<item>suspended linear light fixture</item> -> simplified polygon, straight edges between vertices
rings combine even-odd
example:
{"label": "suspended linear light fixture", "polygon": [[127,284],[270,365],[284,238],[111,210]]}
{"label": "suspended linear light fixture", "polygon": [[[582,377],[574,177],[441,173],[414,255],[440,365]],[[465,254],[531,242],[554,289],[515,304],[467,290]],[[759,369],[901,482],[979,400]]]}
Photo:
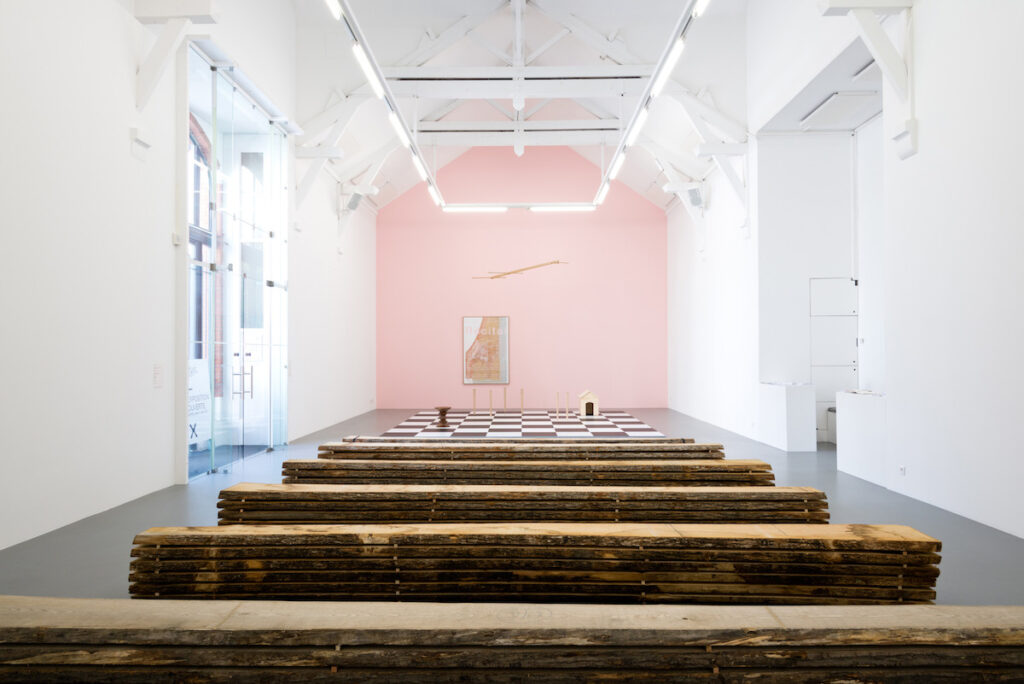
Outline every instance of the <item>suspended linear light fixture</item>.
{"label": "suspended linear light fixture", "polygon": [[610,185],[606,180],[599,189],[594,201],[594,205],[598,205],[602,204],[609,190]]}
{"label": "suspended linear light fixture", "polygon": [[630,130],[625,142],[625,147],[632,146],[636,141],[649,115],[649,108],[645,105],[636,117]]}
{"label": "suspended linear light fixture", "polygon": [[533,212],[588,212],[596,210],[596,205],[591,203],[561,203],[559,204],[542,204],[529,206],[529,210]]}
{"label": "suspended linear light fixture", "polygon": [[657,97],[662,91],[679,61],[683,53],[685,46],[685,42],[681,36],[674,43],[668,57],[655,77],[651,90],[651,97]]}
{"label": "suspended linear light fixture", "polygon": [[617,176],[621,169],[624,163],[625,157],[624,151],[623,153],[617,156],[610,169],[608,175],[608,180],[614,180]]}
{"label": "suspended linear light fixture", "polygon": [[363,72],[365,77],[376,97],[384,100],[384,91],[382,83],[370,63],[365,51],[360,43],[355,42],[352,47],[356,60]]}
{"label": "suspended linear light fixture", "polygon": [[426,181],[428,178],[428,174],[425,166],[416,153],[412,153],[412,158],[413,164],[422,181]]}
{"label": "suspended linear light fixture", "polygon": [[425,158],[404,119],[382,73],[374,61],[366,41],[355,19],[348,0],[325,0],[330,8],[333,3],[339,7],[338,17],[344,24],[352,41],[352,47],[356,60],[364,74],[369,85],[377,97],[384,100],[387,106],[389,122],[394,129],[403,146],[409,150],[413,165],[421,179],[426,181],[429,194],[436,205],[442,208],[445,203],[433,175],[424,162]]}
{"label": "suspended linear light fixture", "polygon": [[396,133],[402,145],[408,149],[411,148],[411,140],[403,124],[397,115],[395,111],[390,111],[388,115],[388,119]]}
{"label": "suspended linear light fixture", "polygon": [[478,205],[466,204],[460,205],[445,205],[442,210],[447,213],[502,213],[507,212],[509,207],[504,205],[484,204]]}
{"label": "suspended linear light fixture", "polygon": [[435,204],[440,207],[443,207],[444,204],[440,195],[437,189],[433,184],[428,182],[427,188],[430,195]]}
{"label": "suspended linear light fixture", "polygon": [[327,6],[335,20],[340,20],[342,16],[342,9],[340,5],[338,0],[324,0]]}
{"label": "suspended linear light fixture", "polygon": [[695,17],[702,13],[708,4],[708,0],[688,0],[675,26],[672,43],[666,47],[655,68],[654,74],[640,98],[639,103],[612,157],[611,162],[595,197],[594,204],[599,204],[598,197],[603,201],[608,182],[616,177],[622,167],[627,149],[636,142],[649,114],[649,108],[653,98],[661,92],[667,83],[685,48],[686,33]]}

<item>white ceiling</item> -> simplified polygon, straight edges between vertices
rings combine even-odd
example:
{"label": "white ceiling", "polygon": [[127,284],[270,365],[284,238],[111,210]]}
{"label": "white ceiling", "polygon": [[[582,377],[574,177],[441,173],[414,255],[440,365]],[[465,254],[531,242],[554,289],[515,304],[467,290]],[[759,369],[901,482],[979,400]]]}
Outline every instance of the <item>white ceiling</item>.
{"label": "white ceiling", "polygon": [[[765,125],[763,130],[774,132],[824,131],[851,131],[873,118],[882,111],[882,75],[864,43],[858,38],[847,49],[842,52]],[[839,102],[841,97],[855,95],[857,99],[846,97],[847,106],[841,110],[838,106],[826,117],[811,117],[823,104]]]}
{"label": "white ceiling", "polygon": [[[350,0],[350,5],[371,53],[386,75],[407,123],[417,129],[418,142],[431,166],[441,167],[473,146],[509,145],[528,154],[531,145],[565,144],[598,166],[608,163],[633,112],[651,70],[672,39],[671,33],[687,3],[675,0]],[[687,47],[668,92],[682,87],[744,128],[746,0],[713,0],[707,12],[693,23],[687,35]],[[659,207],[669,207],[675,195],[662,189],[666,183],[700,180],[711,171],[712,162],[694,157],[693,150],[701,141],[678,97],[665,95],[655,100],[638,144],[631,148],[618,178]],[[347,32],[331,16],[323,0],[295,0],[300,32],[299,59],[300,75],[300,109],[310,110],[307,120],[344,97],[369,92],[352,56]],[[372,98],[356,110],[338,144],[346,156],[326,166],[341,180],[367,190],[372,183],[380,192],[371,199],[380,207],[420,182],[407,153],[398,147],[379,164],[380,154],[397,140],[387,123],[383,102]],[[526,67],[525,81],[517,85],[509,79],[514,64]],[[521,14],[521,57],[517,57],[517,5]],[[299,141],[306,145],[331,143],[323,135]],[[522,103],[512,98],[516,87],[526,90]]]}

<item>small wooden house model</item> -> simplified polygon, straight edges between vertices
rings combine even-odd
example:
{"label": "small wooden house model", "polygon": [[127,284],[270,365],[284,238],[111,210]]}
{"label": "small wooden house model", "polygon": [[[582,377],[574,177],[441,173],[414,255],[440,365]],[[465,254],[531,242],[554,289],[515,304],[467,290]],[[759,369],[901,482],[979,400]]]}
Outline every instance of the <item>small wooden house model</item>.
{"label": "small wooden house model", "polygon": [[588,390],[579,395],[579,400],[580,404],[579,413],[580,418],[594,417],[599,415],[599,401],[597,395]]}

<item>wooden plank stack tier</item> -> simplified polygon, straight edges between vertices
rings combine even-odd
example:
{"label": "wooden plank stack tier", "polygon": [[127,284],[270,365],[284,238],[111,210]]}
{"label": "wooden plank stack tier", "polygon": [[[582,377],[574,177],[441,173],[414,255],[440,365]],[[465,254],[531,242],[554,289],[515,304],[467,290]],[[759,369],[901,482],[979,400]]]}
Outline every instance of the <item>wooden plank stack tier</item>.
{"label": "wooden plank stack tier", "polygon": [[704,460],[521,460],[507,461],[328,459],[289,459],[283,463],[283,482],[300,484],[462,484],[656,486],[773,486],[774,478],[770,465],[765,461],[720,459]]}
{"label": "wooden plank stack tier", "polygon": [[828,523],[829,515],[825,493],[809,487],[617,487],[458,485],[311,485],[243,483],[221,490],[218,504],[220,524],[310,524],[551,521],[568,522]]}
{"label": "wooden plank stack tier", "polygon": [[133,598],[308,599],[524,602],[812,604],[929,603],[934,598],[941,542],[908,527],[881,525],[738,525],[586,523],[465,524],[435,523],[420,525],[247,525],[153,528],[135,537],[130,577]]}
{"label": "wooden plank stack tier", "polygon": [[[592,437],[566,437],[542,438],[525,436],[521,437],[461,437],[449,436],[437,441],[461,443],[514,443],[539,442],[543,444],[578,444],[585,443],[589,444],[600,443],[605,444],[611,442],[621,444],[641,443],[646,444],[668,444],[675,443],[694,444],[696,439],[690,438],[666,437],[647,437],[637,438],[633,437],[617,438],[613,440],[604,440]],[[369,435],[351,435],[343,438],[342,442],[377,442],[382,443],[409,442],[410,438],[406,436],[399,437],[393,436]]]}
{"label": "wooden plank stack tier", "polygon": [[316,682],[336,680],[377,684],[544,681],[558,684],[584,681],[705,682],[932,682],[1021,681],[1024,677],[1024,608],[997,606],[852,606],[841,609],[810,606],[645,606],[417,604],[373,603],[350,604],[224,601],[210,602],[0,597],[0,680],[7,682]]}
{"label": "wooden plank stack tier", "polygon": [[703,444],[644,440],[630,441],[603,441],[594,439],[557,442],[547,440],[478,442],[435,440],[420,439],[407,441],[345,441],[320,444],[318,457],[322,459],[448,460],[553,460],[557,459],[578,460],[604,459],[609,460],[644,459],[724,459],[722,444]]}

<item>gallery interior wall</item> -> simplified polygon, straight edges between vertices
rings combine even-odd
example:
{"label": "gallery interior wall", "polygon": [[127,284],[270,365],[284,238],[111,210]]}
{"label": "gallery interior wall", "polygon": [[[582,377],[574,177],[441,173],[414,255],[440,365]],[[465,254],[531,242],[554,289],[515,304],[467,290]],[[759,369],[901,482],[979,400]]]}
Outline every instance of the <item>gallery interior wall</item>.
{"label": "gallery interior wall", "polygon": [[[887,463],[879,478],[891,488],[1019,536],[1024,536],[1018,483],[1024,475],[1019,436],[1020,415],[1024,415],[1024,307],[1019,303],[1024,281],[1019,255],[1024,254],[1024,195],[1020,190],[1019,162],[1024,156],[1024,138],[1014,134],[1024,102],[1024,84],[1015,47],[1024,18],[1024,5],[1013,0],[995,0],[973,4],[969,12],[957,0],[927,0],[914,6],[914,103],[920,127],[919,154],[900,162],[890,141],[885,149],[885,344]],[[900,119],[889,89],[884,92],[887,137]],[[950,36],[956,36],[958,50],[949,50]],[[978,102],[986,102],[984,117],[978,117]]]}
{"label": "gallery interior wall", "polygon": [[[664,212],[616,181],[599,210],[591,213],[534,213],[518,208],[503,214],[448,214],[435,207],[422,184],[381,210],[377,225],[377,401],[380,409],[441,406],[469,407],[472,388],[462,383],[461,322],[468,315],[508,315],[510,320],[510,404],[518,407],[521,387],[529,407],[553,407],[556,392],[575,394],[587,389],[597,392],[604,408],[666,405],[666,220]],[[475,148],[441,169],[438,182],[448,202],[590,201],[601,177],[598,168],[567,148],[528,148],[520,159],[509,148]],[[496,280],[474,277],[555,260],[567,262]],[[502,387],[480,385],[477,402],[486,408],[490,389],[499,407],[503,399]]]}
{"label": "gallery interior wall", "polygon": [[354,211],[339,216],[336,185],[329,177],[321,178],[302,208],[289,241],[290,274],[289,281],[289,439],[296,439],[376,408],[376,299],[376,213],[366,201]]}
{"label": "gallery interior wall", "polygon": [[752,438],[757,438],[758,293],[756,226],[749,225],[746,213],[723,178],[715,171],[707,181],[708,207],[690,212],[680,205],[668,213],[668,407]]}
{"label": "gallery interior wall", "polygon": [[[7,321],[0,364],[4,385],[0,400],[6,446],[0,456],[0,547],[10,545],[174,483],[174,370],[175,251],[170,239],[174,229],[173,78],[162,81],[141,118],[134,105],[134,69],[149,35],[118,2],[22,2],[5,3],[0,10],[0,55],[5,103],[0,109],[0,126],[6,142],[0,161],[5,248],[5,287],[0,288],[0,305]],[[155,143],[144,157],[134,156],[127,130],[142,122]]]}
{"label": "gallery interior wall", "polygon": [[[0,367],[5,387],[0,403],[5,449],[0,458],[0,547],[11,545],[184,480],[184,422],[184,348],[181,315],[185,246],[175,247],[176,187],[184,178],[177,168],[176,73],[172,63],[143,111],[135,106],[135,70],[155,40],[156,32],[134,20],[130,1],[98,0],[93,2],[14,0],[0,4],[0,84],[5,100],[0,116],[5,152],[0,159],[6,287],[0,289],[0,306],[13,326],[5,331]],[[292,5],[270,1],[226,0],[220,3],[222,23],[206,31],[283,110],[291,109],[290,75],[295,71]],[[151,146],[147,151],[132,145],[129,129],[142,128]]]}

